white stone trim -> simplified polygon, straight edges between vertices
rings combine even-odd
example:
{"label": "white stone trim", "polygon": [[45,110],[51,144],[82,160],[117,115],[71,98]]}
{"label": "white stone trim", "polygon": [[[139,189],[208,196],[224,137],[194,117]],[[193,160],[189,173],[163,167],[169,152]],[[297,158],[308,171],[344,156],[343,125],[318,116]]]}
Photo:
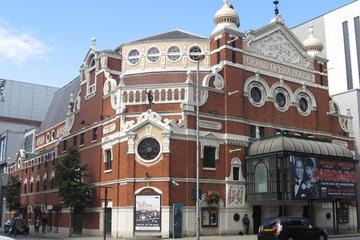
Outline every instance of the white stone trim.
{"label": "white stone trim", "polygon": [[159,189],[155,187],[149,186],[144,186],[146,187],[142,187],[136,190],[135,189],[134,195],[140,194],[142,190],[143,191],[145,189],[151,189],[157,193],[161,195],[163,195],[162,191]]}

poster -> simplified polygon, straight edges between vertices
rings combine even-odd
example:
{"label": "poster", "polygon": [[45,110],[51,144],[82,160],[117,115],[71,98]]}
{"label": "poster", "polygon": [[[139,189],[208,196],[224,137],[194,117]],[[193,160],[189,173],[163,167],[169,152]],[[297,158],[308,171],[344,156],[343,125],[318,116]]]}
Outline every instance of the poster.
{"label": "poster", "polygon": [[331,160],[308,157],[292,156],[291,161],[293,169],[293,183],[292,194],[294,200],[319,199],[329,199],[334,198],[338,199],[351,198],[355,198],[356,194],[355,186],[356,182],[356,178],[355,161]]}
{"label": "poster", "polygon": [[136,203],[135,208],[135,231],[161,231],[161,211],[160,207],[161,201],[161,195],[136,195],[135,199]]}

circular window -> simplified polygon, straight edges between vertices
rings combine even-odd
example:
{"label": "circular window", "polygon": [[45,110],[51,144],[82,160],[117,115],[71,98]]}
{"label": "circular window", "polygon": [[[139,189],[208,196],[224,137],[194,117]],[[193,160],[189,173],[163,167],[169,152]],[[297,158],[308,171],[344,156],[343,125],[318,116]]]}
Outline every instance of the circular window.
{"label": "circular window", "polygon": [[253,82],[249,84],[248,89],[248,97],[250,102],[255,106],[260,107],[264,105],[265,103],[265,98],[266,94],[265,89],[262,84],[261,84],[257,82]]}
{"label": "circular window", "polygon": [[259,103],[260,102],[262,98],[262,94],[260,89],[257,87],[253,87],[250,92],[250,95],[252,99],[255,103]]}
{"label": "circular window", "polygon": [[280,111],[287,111],[289,107],[290,103],[290,99],[289,94],[285,89],[281,88],[276,88],[274,92],[275,99],[274,104],[276,108]]}
{"label": "circular window", "polygon": [[172,46],[168,49],[167,54],[167,56],[169,60],[174,61],[176,61],[180,59],[180,48],[176,46]]}
{"label": "circular window", "polygon": [[306,94],[302,93],[303,94],[299,94],[297,102],[297,108],[299,112],[303,115],[309,115],[311,111],[310,107],[311,105],[311,101],[309,97]]}
{"label": "circular window", "polygon": [[201,54],[202,52],[200,47],[198,46],[194,46],[190,48],[189,52],[189,56],[191,60],[196,61],[201,60],[201,59],[203,55]]}
{"label": "circular window", "polygon": [[159,49],[155,47],[151,47],[147,52],[147,58],[149,62],[153,63],[157,62],[160,58],[160,54]]}
{"label": "circular window", "polygon": [[150,162],[156,160],[160,154],[160,144],[156,139],[151,137],[147,137],[147,138],[142,139],[139,143],[137,147],[137,151],[140,158],[145,161]]}
{"label": "circular window", "polygon": [[233,220],[236,222],[238,222],[240,219],[240,215],[237,213],[236,212],[233,216]]}
{"label": "circular window", "polygon": [[130,51],[128,55],[128,62],[131,64],[137,64],[139,62],[140,58],[140,54],[138,50],[136,49],[134,49]]}

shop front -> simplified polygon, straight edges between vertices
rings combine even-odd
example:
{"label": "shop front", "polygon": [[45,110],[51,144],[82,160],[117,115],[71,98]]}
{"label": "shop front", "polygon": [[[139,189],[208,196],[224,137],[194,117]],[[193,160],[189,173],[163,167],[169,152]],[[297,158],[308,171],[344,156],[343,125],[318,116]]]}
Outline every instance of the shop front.
{"label": "shop front", "polygon": [[256,231],[263,220],[273,216],[303,216],[309,218],[316,224],[337,233],[342,229],[357,229],[356,212],[356,167],[357,161],[353,160],[353,155],[350,150],[343,146],[328,142],[307,138],[285,135],[277,135],[253,141],[249,148],[249,153],[247,159],[247,202],[253,206],[253,215],[254,231]]}

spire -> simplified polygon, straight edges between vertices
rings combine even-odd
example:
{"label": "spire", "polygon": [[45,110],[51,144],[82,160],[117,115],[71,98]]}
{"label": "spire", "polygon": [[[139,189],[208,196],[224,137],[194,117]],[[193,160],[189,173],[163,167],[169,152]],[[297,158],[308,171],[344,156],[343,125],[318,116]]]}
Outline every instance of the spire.
{"label": "spire", "polygon": [[238,13],[234,10],[234,8],[230,2],[229,0],[223,0],[223,4],[222,8],[217,11],[214,17],[214,22],[216,25],[215,29],[213,30],[212,34],[215,34],[221,31],[225,28],[233,30],[237,32],[239,32],[239,30],[240,22]]}
{"label": "spire", "polygon": [[321,40],[314,36],[314,29],[312,25],[310,25],[309,28],[309,33],[310,33],[308,37],[303,43],[308,54],[312,57],[313,57],[318,54],[323,50],[323,44]]}

